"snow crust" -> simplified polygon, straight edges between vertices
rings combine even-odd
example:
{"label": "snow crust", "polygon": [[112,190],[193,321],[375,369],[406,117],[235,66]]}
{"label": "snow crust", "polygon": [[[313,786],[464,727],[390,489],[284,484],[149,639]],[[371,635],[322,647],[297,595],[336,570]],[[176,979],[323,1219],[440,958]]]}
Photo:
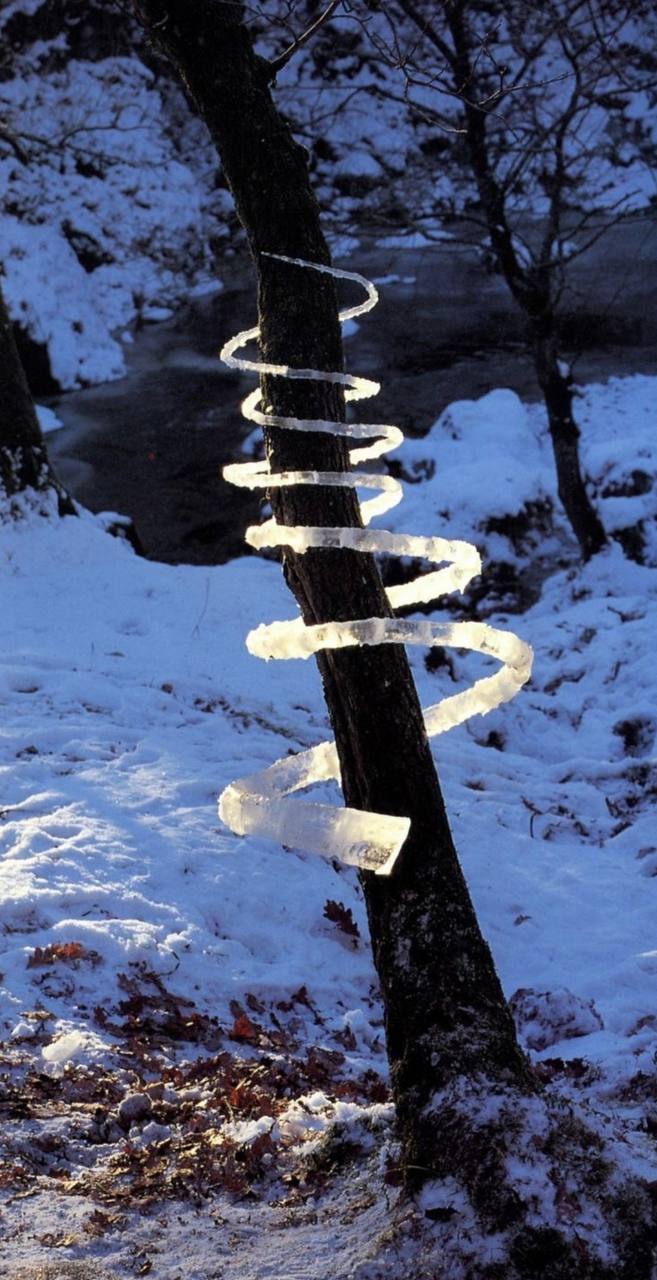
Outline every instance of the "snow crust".
{"label": "snow crust", "polygon": [[[50,59],[53,45],[39,42],[16,56],[13,76],[0,84],[0,111],[24,145],[25,162],[7,148],[0,150],[0,258],[3,274],[2,288],[11,314],[34,342],[45,347],[53,379],[63,389],[120,378],[126,369],[118,335],[132,324],[163,319],[195,283],[207,284],[213,265],[207,242],[212,233],[221,239],[227,207],[226,193],[210,193],[216,163],[201,125],[190,114],[179,91],[160,81],[135,57],[108,57],[97,61]],[[12,15],[3,11],[3,23]]]}
{"label": "snow crust", "polygon": [[63,423],[52,408],[40,405],[35,405],[39,425],[42,433],[47,434],[63,427]]}
{"label": "snow crust", "polygon": [[[410,829],[410,820],[343,807],[339,811],[320,804],[297,804],[286,799],[291,793],[329,780],[340,781],[340,768],[334,743],[325,742],[290,761],[286,757],[263,771],[238,779],[220,795],[219,816],[235,833],[265,835],[296,848],[300,847],[384,875],[390,874]],[[305,658],[326,649],[391,643],[461,648],[484,654],[502,663],[499,672],[477,680],[471,687],[428,707],[424,713],[426,732],[432,738],[478,714],[486,714],[514,696],[531,675],[532,650],[515,635],[477,622],[444,624],[379,617],[308,626],[300,619],[262,625],[246,637],[249,652],[264,659]],[[360,502],[363,529],[279,525],[275,518],[246,531],[246,541],[256,548],[289,546],[302,555],[309,548],[348,548],[362,552],[418,557],[446,567],[386,591],[393,609],[421,604],[464,587],[478,574],[482,563],[475,547],[467,543],[369,530],[366,525],[401,501],[402,487],[394,477],[378,472],[326,472],[292,471],[273,473],[266,460],[224,467],[224,477],[241,487],[266,489],[303,484],[379,490],[379,497]],[[263,426],[310,433],[321,432],[370,443],[349,450],[351,465],[378,459],[404,441],[400,429],[388,425],[299,419],[260,410],[261,394],[257,389],[241,405],[244,417]],[[377,395],[380,384],[358,375],[290,367],[236,356],[235,352],[260,335],[257,327],[240,333],[225,344],[220,357],[232,368],[302,380],[322,381],[343,386],[347,403]],[[366,300],[339,313],[342,324],[371,311],[379,298],[375,285],[359,274],[277,254],[271,256],[292,266],[356,282],[365,289]]]}
{"label": "snow crust", "polygon": [[[346,1053],[346,1070],[385,1073],[381,1019],[358,879],[352,869],[217,828],[216,797],[232,778],[289,750],[302,751],[328,734],[319,681],[312,663],[280,663],[274,671],[251,658],[242,639],[263,617],[283,614],[289,601],[276,565],[254,556],[212,569],[142,561],[91,517],[57,519],[40,500],[2,528],[0,639],[0,1021],[4,1079],[33,1067],[55,1083],[113,1068],[126,1099],[142,1089],[123,1056],[124,1043],[97,1019],[98,1009],[116,1018],[120,978],[151,970],[229,1031],[232,1001],[251,995],[274,1011],[305,984],[312,1007],[295,1006],[296,1038],[303,1043]],[[657,567],[633,563],[615,545],[585,568],[555,559],[536,603],[522,615],[521,629],[536,651],[535,672],[523,698],[436,739],[435,752],[459,855],[508,997],[516,995],[520,1035],[566,1102],[586,1101],[602,1132],[620,1129],[618,1168],[650,1170],[655,1148],[647,1130],[657,1049],[655,911],[657,856],[655,797]],[[303,1259],[304,1280],[421,1276],[458,1236],[462,1267],[452,1258],[450,1279],[503,1253],[504,1239],[482,1238],[459,1185],[431,1185],[425,1207],[455,1211],[444,1224],[428,1222],[420,1205],[400,1242],[386,1236],[396,1192],[384,1180],[386,1154],[341,1176],[332,1191],[303,1209],[217,1197],[123,1214],[94,1235],[96,1202],[87,1195],[57,1195],[57,1185],[124,1149],[121,1128],[92,1145],[81,1136],[82,1118],[16,1119],[0,1126],[0,1154],[12,1170],[36,1157],[34,1196],[17,1199],[15,1181],[2,1189],[2,1262],[14,1264],[74,1257],[100,1260],[121,1280],[131,1277],[139,1249],[160,1280],[209,1279],[219,1264],[234,1280],[288,1280],[294,1258]],[[402,461],[423,476],[408,489],[420,527],[440,529],[445,500],[482,547],[504,537],[484,532],[490,515],[499,515],[509,449],[521,418],[538,443],[525,489],[508,490],[520,507],[537,486],[550,499],[554,488],[544,419],[536,406],[511,406],[506,392],[476,402],[489,429],[477,469],[462,411],[475,431],[476,405],[451,406],[449,431],[437,426],[423,442],[404,444]],[[640,462],[653,486],[635,499],[648,532],[654,524],[654,407],[657,379],[633,377],[586,388],[579,403],[583,452],[596,496],[610,479],[623,488]],[[427,670],[419,647],[409,652],[423,701],[431,703],[479,677],[485,657],[453,652],[451,666]],[[320,1142],[340,1104],[324,1085],[328,1108],[308,1091],[289,1097],[283,1122],[296,1144]],[[518,1186],[545,1199],[544,1159],[529,1142],[513,1174]],[[147,1116],[130,1130],[131,1143],[157,1160],[163,1136]],[[356,943],[323,915],[327,899],[345,904],[360,932]],[[183,1041],[157,1050],[165,1068],[213,1051]],[[80,959],[28,965],[40,949],[74,943],[84,948]],[[459,458],[470,471],[467,495],[458,488]],[[488,621],[505,626],[504,610]]]}

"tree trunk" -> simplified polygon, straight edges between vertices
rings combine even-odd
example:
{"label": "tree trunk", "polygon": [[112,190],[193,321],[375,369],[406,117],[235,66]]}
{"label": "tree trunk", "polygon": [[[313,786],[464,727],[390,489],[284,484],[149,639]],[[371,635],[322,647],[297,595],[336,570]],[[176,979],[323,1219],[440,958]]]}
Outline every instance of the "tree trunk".
{"label": "tree trunk", "polygon": [[9,498],[27,489],[42,491],[52,488],[57,493],[59,514],[75,514],[73,503],[66,493],[49,463],[45,443],[38,421],[33,401],[15,343],[11,322],[3,297],[0,290],[0,492]]}
{"label": "tree trunk", "polygon": [[585,560],[589,559],[606,545],[605,531],[586,490],[580,467],[579,446],[580,432],[573,414],[573,385],[570,376],[561,372],[559,363],[554,318],[545,316],[533,324],[533,342],[537,376],[545,401],[558,481],[558,493]]}
{"label": "tree trunk", "polygon": [[[458,1076],[512,1082],[526,1093],[537,1087],[519,1046],[487,944],[483,940],[457,859],[410,669],[402,646],[381,646],[322,653],[318,660],[339,755],[345,799],[353,807],[411,817],[411,832],[390,880],[363,874],[374,957],[382,988],[389,1058],[408,1183],[419,1182],[445,1167],[434,1118],[423,1112],[436,1091]],[[252,250],[258,276],[261,344],[265,360],[327,370],[342,369],[342,348],[332,279],[261,255],[269,251],[326,263],[330,262],[308,178],[306,158],[271,99],[269,66],[255,55],[242,19],[242,6],[202,0],[190,7],[185,0],[135,0],[135,9],[153,39],[178,70],[217,146]],[[373,556],[346,550],[310,550],[303,555],[284,552],[285,574],[307,623],[387,615],[391,613]],[[360,523],[358,504],[350,490],[300,486],[274,491],[271,501],[280,524],[356,526]],[[346,470],[349,464],[345,442],[331,436],[271,430],[266,434],[271,469]],[[341,420],[345,409],[341,392],[320,382],[267,378],[264,387],[266,403],[278,414]]]}
{"label": "tree trunk", "polygon": [[[469,157],[486,222],[491,246],[510,292],[528,321],[532,332],[537,376],[545,401],[556,467],[559,496],[585,560],[601,550],[607,541],[603,526],[589,498],[582,478],[579,454],[579,432],[572,413],[572,389],[570,381],[559,372],[554,315],[551,302],[552,272],[546,260],[537,268],[528,268],[519,259],[507,215],[507,196],[494,171],[487,129],[487,111],[471,100],[471,89],[464,95],[462,87],[477,83],[472,56],[473,34],[468,26],[467,6],[443,1],[443,8],[453,43],[453,54],[447,51],[456,94],[461,97],[466,126],[466,139]],[[549,258],[549,244],[544,247],[544,257]]]}

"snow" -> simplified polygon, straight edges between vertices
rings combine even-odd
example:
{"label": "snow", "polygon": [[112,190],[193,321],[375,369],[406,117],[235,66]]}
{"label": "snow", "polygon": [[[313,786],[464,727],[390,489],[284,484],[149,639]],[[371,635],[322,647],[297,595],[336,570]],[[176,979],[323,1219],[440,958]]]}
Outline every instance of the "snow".
{"label": "snow", "polygon": [[0,108],[9,125],[23,139],[28,158],[24,164],[8,149],[0,152],[0,189],[3,193],[0,244],[4,292],[11,315],[48,354],[52,378],[64,389],[120,378],[126,368],[118,336],[131,324],[164,319],[194,284],[208,285],[210,234],[221,240],[227,207],[226,192],[212,192],[210,176],[217,166],[201,124],[192,118],[180,92],[161,82],[135,56],[51,62],[51,46],[39,41],[15,56],[14,75],[0,84]]}
{"label": "snow", "polygon": [[[388,516],[393,528],[415,526],[422,520],[429,527],[453,528],[476,545],[485,565],[494,560],[515,566],[526,579],[532,571],[526,557],[531,546],[540,557],[562,555],[568,532],[556,492],[552,454],[543,405],[525,404],[509,389],[497,389],[476,400],[457,401],[446,408],[424,439],[406,440],[399,454],[402,477],[407,480],[403,509]],[[581,445],[583,467],[607,531],[622,537],[625,531],[636,530],[650,560],[657,557],[657,497],[654,481],[657,453],[650,424],[654,416],[655,382],[651,377],[635,375],[626,379],[610,378],[606,384],[576,388],[575,413],[585,428]],[[482,478],[480,457],[488,457],[491,471]],[[604,423],[604,431],[596,431],[598,416]],[[425,511],[429,494],[430,512]]]}
{"label": "snow", "polygon": [[73,1031],[56,1038],[42,1049],[42,1056],[47,1063],[59,1065],[72,1060],[84,1058],[88,1059],[96,1043],[96,1038],[85,1034],[79,1031]]}
{"label": "snow", "polygon": [[3,6],[2,19],[2,25],[4,25],[17,13],[28,15],[34,14],[40,6],[41,0],[10,0]]}
{"label": "snow", "polygon": [[395,248],[414,250],[424,249],[433,246],[436,242],[452,239],[450,233],[442,230],[437,225],[430,228],[430,235],[422,231],[403,232],[399,234],[386,235],[377,241],[377,246],[382,249],[397,249]]}
{"label": "snow", "polygon": [[354,176],[370,178],[380,178],[383,173],[381,166],[369,150],[349,150],[340,160],[336,166],[334,172],[336,176]]}
{"label": "snow", "polygon": [[[74,1258],[104,1261],[117,1280],[150,1272],[160,1280],[291,1280],[417,1280],[441,1265],[444,1280],[458,1280],[506,1257],[504,1233],[482,1238],[474,1208],[456,1178],[429,1183],[415,1206],[400,1205],[389,1175],[398,1163],[387,1092],[382,1020],[358,875],[333,857],[340,835],[359,866],[378,839],[386,865],[408,828],[337,807],[336,764],[317,674],[311,662],[263,664],[252,656],[307,656],[326,642],[382,642],[381,619],[310,632],[268,620],[294,612],[277,566],[254,555],[211,569],[146,562],[106,529],[116,515],[59,519],[42,495],[15,502],[0,539],[0,1051],[4,1118],[0,1127],[0,1261],[10,1265]],[[356,477],[371,525],[357,536],[363,550],[443,566],[389,591],[404,615],[387,637],[407,642],[423,705],[438,708],[435,753],[459,854],[524,1045],[552,1082],[549,1105],[596,1123],[622,1173],[638,1170],[654,1182],[654,1065],[657,1052],[655,894],[657,531],[656,378],[637,376],[581,388],[576,404],[589,487],[613,544],[581,568],[558,502],[544,410],[503,388],[448,406],[425,439],[403,442],[396,428],[349,423],[356,461],[379,458],[381,471]],[[64,36],[15,54],[14,75],[0,84],[1,116],[39,140],[24,166],[9,149],[0,156],[2,286],[14,317],[48,353],[53,375],[63,388],[121,377],[131,325],[165,319],[180,298],[217,292],[208,244],[228,239],[229,196],[216,182],[216,160],[178,90],[133,58],[70,59]],[[428,181],[412,168],[428,128],[408,126],[395,102],[380,101],[374,130],[369,88],[382,74],[357,57],[333,62],[322,85],[308,48],[280,76],[279,101],[295,110],[302,139],[336,110],[329,135],[338,159],[312,159],[338,257],[354,253],[358,210],[406,199],[416,230],[381,237],[377,244],[423,250],[441,234],[438,207],[468,198],[431,164]],[[548,1130],[548,1104],[529,1102],[508,1174],[541,1220],[565,1221],[539,1140]],[[655,187],[625,143],[619,143],[620,169],[588,156],[585,177],[610,202],[643,203]],[[278,530],[271,520],[248,535],[252,547],[335,545],[335,530]],[[321,802],[276,815],[268,795],[274,758],[282,791],[300,790],[316,775]],[[595,1203],[585,1201],[571,1224],[605,1261],[613,1257]],[[527,644],[536,654],[532,679],[510,705],[488,711],[491,681],[509,698],[527,675]],[[481,1125],[503,1113],[503,1102],[483,1093],[468,1102]],[[500,568],[511,571],[518,594],[476,596]],[[236,826],[252,802],[255,814],[238,837],[216,820],[219,795]],[[274,483],[258,462],[231,475],[250,488]],[[36,12],[41,0],[12,0],[0,20]],[[348,374],[344,384],[361,399],[377,384]],[[647,121],[645,95],[634,94],[626,114]],[[255,394],[245,404],[252,422],[269,422]],[[345,336],[355,333],[368,303],[347,313]],[[491,676],[503,632],[509,670]],[[261,800],[233,779],[256,783],[270,805],[263,825]],[[519,197],[522,216],[541,207],[530,190]],[[43,431],[61,426],[52,410],[38,408]],[[386,473],[385,453],[398,445],[399,472]],[[278,418],[278,427],[321,430],[322,425]],[[344,15],[324,35],[354,31]],[[474,709],[471,694],[484,685],[487,703]]]}
{"label": "snow", "polygon": [[[2,702],[1,1020],[4,1070],[34,1067],[68,1089],[80,1072],[118,1070],[118,1099],[135,1093],[135,1074],[122,1075],[121,988],[148,993],[156,980],[208,1021],[197,1044],[165,1039],[151,1054],[163,1065],[198,1061],[230,1038],[235,1000],[264,1034],[276,1009],[279,1025],[299,1043],[345,1054],[343,1072],[386,1071],[362,897],[354,873],[328,860],[285,851],[259,837],[237,838],[215,821],[217,796],[230,779],[321,741],[327,729],[317,674],[307,662],[263,666],[243,646],[246,631],[290,608],[277,566],[256,556],[211,569],[144,562],[91,517],[57,519],[25,504],[23,517],[3,525],[0,698]],[[567,1084],[604,1115],[627,1116],[622,1160],[629,1166],[645,1158],[636,1118],[656,1049],[654,886],[657,851],[654,837],[657,568],[631,562],[614,545],[585,567],[552,568],[537,602],[513,623],[537,654],[531,684],[514,702],[439,739],[436,754],[457,846],[508,997],[513,995],[521,1036],[534,1056],[577,1070],[582,1084]],[[529,496],[555,497],[541,411],[502,391],[451,407],[424,441],[405,443],[401,460],[417,477],[405,490],[419,527],[474,531],[480,545],[505,535],[482,533],[491,515],[515,514]],[[226,1230],[240,1235],[240,1256],[226,1263],[228,1276],[284,1276],[303,1229],[309,1280],[324,1275],[331,1246],[331,1192],[313,1225],[286,1225],[285,1211],[263,1203],[248,1231],[244,1210],[221,1195],[205,1209],[182,1206],[158,1228],[148,1214],[129,1218],[130,1249],[143,1244],[163,1280],[174,1280],[191,1231],[198,1275],[206,1279]],[[652,378],[634,377],[587,388],[579,402],[584,453],[594,489],[630,478],[639,458],[653,484]],[[131,1275],[131,1252],[110,1222],[99,1241],[84,1225],[93,1206],[89,1191],[59,1202],[47,1177],[24,1215],[20,1200],[5,1200],[6,1254],[14,1262],[50,1256],[38,1239],[72,1235],[68,1256],[104,1256],[118,1277]],[[387,1214],[379,1169],[365,1165],[340,1187],[352,1216],[341,1232],[340,1257],[365,1260],[374,1248],[382,1274],[399,1275],[400,1257],[378,1241]],[[292,1095],[276,1120],[287,1159],[330,1136],[341,1105],[325,1082]],[[109,1116],[104,1144],[90,1147],[73,1138],[65,1119],[16,1121],[3,1139],[7,1159],[21,1162],[28,1134],[65,1135],[67,1177],[79,1177],[121,1150],[123,1129]],[[458,652],[451,667],[428,671],[418,650],[410,651],[423,702],[450,695],[482,674],[482,658]],[[133,1147],[156,1152],[175,1122],[151,1115],[132,1123]],[[352,938],[323,915],[327,900],[349,907],[359,934]],[[241,1144],[259,1141],[266,1128],[237,1115]],[[523,429],[532,464],[513,475]],[[541,1179],[523,1157],[516,1174],[522,1185]],[[192,1096],[205,1097],[192,1078],[174,1097]],[[460,1205],[444,1186],[432,1203]],[[211,1131],[219,1152],[226,1118]],[[369,1117],[372,1106],[355,1101],[355,1115]],[[309,1005],[292,999],[305,987]],[[508,613],[489,620],[508,627]]]}
{"label": "snow", "polygon": [[[548,442],[540,419],[533,406],[525,406],[515,393],[507,389],[497,389],[475,401],[458,401],[447,407],[425,439],[405,442],[400,456],[405,474],[420,483],[408,487],[404,507],[404,524],[417,524],[426,502],[426,486],[422,481],[423,476],[431,476],[432,520],[437,517],[449,528],[458,529],[459,535],[475,541],[480,549],[482,526],[492,518],[520,511],[524,504],[551,501],[553,489]],[[491,460],[490,476],[481,478],[481,457]]]}
{"label": "snow", "polygon": [[200,298],[212,295],[223,290],[223,282],[216,279],[210,279],[201,281],[189,290],[188,297]]}
{"label": "snow", "polygon": [[62,388],[117,378],[126,371],[121,350],[94,306],[94,292],[72,249],[60,232],[48,224],[27,225],[12,217],[5,217],[0,228],[0,254],[5,274],[3,288],[10,313],[30,334],[34,341],[45,346],[48,351],[52,376]]}
{"label": "snow", "polygon": [[63,423],[52,408],[40,405],[35,405],[39,426],[43,434],[47,434],[63,427]]}
{"label": "snow", "polygon": [[[15,974],[3,991],[8,1031],[14,1027],[12,1010],[29,1000],[42,973],[24,968],[35,949],[53,942],[81,941],[88,958],[77,963],[75,987],[103,990],[102,973],[127,963],[143,961],[178,970],[180,980],[194,988],[202,957],[214,957],[204,981],[215,971],[232,972],[236,991],[282,981],[303,985],[308,958],[304,939],[296,950],[266,937],[276,918],[284,931],[286,918],[300,910],[306,877],[287,868],[288,857],[280,855],[288,888],[277,906],[271,901],[267,853],[259,871],[244,843],[225,833],[208,838],[217,822],[202,815],[236,760],[266,758],[272,743],[303,745],[285,714],[281,720],[268,699],[267,678],[256,663],[249,683],[255,702],[243,698],[242,628],[257,618],[256,601],[280,609],[284,597],[275,567],[255,559],[235,562],[225,571],[175,571],[134,558],[126,544],[103,533],[97,521],[85,518],[17,525],[2,554],[8,576],[3,631],[2,701],[18,714],[3,720],[3,747],[12,767],[2,780],[12,806],[2,822],[3,871],[4,975]],[[314,702],[304,730],[323,721],[311,668],[288,679],[290,700]],[[355,964],[326,938],[320,925],[319,951],[328,984]],[[224,933],[230,915],[245,908],[258,881],[262,884],[262,919],[250,915],[238,941]],[[254,715],[260,723],[260,747],[243,755],[241,741]],[[316,870],[329,898],[341,894],[333,869],[319,862]],[[347,1006],[358,1007],[366,965],[361,968]],[[192,912],[184,883],[205,886]],[[245,884],[239,847],[249,856],[254,883]],[[37,609],[26,597],[29,577],[42,601]],[[215,889],[233,879],[232,899]],[[236,626],[232,643],[225,634],[229,617]],[[224,730],[235,745],[226,757]],[[189,740],[181,772],[180,743]],[[216,720],[224,725],[216,743]]]}

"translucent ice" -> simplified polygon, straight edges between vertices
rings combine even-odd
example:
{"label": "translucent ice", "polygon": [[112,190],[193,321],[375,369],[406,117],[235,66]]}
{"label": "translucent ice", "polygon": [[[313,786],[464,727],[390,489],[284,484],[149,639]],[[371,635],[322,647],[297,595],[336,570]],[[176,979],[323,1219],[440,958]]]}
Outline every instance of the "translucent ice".
{"label": "translucent ice", "polygon": [[[237,834],[259,834],[293,847],[322,854],[380,874],[389,874],[410,830],[410,819],[290,799],[291,794],[314,783],[341,778],[335,744],[328,741],[228,785],[219,800],[220,818]],[[464,648],[491,656],[503,664],[496,673],[424,710],[428,736],[438,735],[476,714],[483,714],[511,699],[531,675],[532,649],[513,634],[476,622],[447,623],[380,617],[307,626],[300,619],[261,625],[247,636],[248,651],[262,658],[306,658],[324,649],[392,643]],[[246,539],[255,548],[287,546],[302,554],[309,548],[339,548],[421,558],[442,567],[413,581],[389,588],[386,595],[394,609],[424,603],[454,590],[463,590],[482,567],[476,547],[466,542],[367,529],[285,526],[273,519],[247,530]],[[377,490],[377,496],[361,502],[363,525],[397,504],[403,495],[399,481],[384,473],[293,471],[271,473],[267,460],[228,466],[223,473],[230,482],[251,489],[313,484]],[[351,464],[379,458],[400,444],[404,437],[397,426],[298,419],[263,411],[260,390],[253,391],[241,405],[245,418],[263,426],[297,431],[330,433],[363,443],[348,450]],[[377,395],[380,384],[354,374],[297,368],[248,359],[234,354],[259,335],[257,326],[235,336],[222,349],[221,358],[233,368],[295,379],[317,380],[342,385],[348,402]],[[340,312],[342,323],[374,308],[379,296],[373,284],[360,275],[281,255],[267,255],[296,266],[360,283],[368,295],[362,303]]]}

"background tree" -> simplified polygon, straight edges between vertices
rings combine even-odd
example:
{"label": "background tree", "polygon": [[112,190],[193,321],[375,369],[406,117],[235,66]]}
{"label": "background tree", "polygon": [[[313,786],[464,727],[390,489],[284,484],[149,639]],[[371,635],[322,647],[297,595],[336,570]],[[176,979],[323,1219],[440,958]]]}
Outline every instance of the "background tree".
{"label": "background tree", "polygon": [[[657,83],[655,7],[641,0],[549,0],[545,5],[518,0],[500,7],[481,0],[356,0],[336,11],[310,47],[302,50],[283,79],[282,99],[310,148],[323,185],[327,164],[347,147],[337,166],[337,185],[344,184],[345,198],[330,201],[334,217],[347,217],[355,231],[400,219],[430,240],[444,221],[466,223],[487,236],[490,257],[523,315],[539,384],[545,400],[561,501],[585,559],[605,544],[605,533],[582,476],[572,374],[562,355],[565,313],[586,311],[586,299],[576,295],[572,267],[612,226],[647,209],[654,198],[657,145],[653,112]],[[264,36],[276,50],[289,42],[290,14],[284,0],[272,0],[259,11]],[[360,126],[367,96],[375,100],[373,141],[379,178],[356,163],[362,147]],[[390,118],[391,105],[402,116],[413,142],[399,165]],[[294,8],[298,28],[317,5],[302,3]],[[323,131],[320,151],[312,143],[312,127]],[[355,155],[349,166],[348,138],[352,136]],[[358,210],[346,193],[359,196]]]}
{"label": "background tree", "polygon": [[[555,1229],[528,1223],[528,1207],[511,1185],[506,1160],[511,1132],[517,1135],[542,1090],[520,1050],[487,946],[482,939],[455,851],[405,652],[397,645],[323,652],[318,662],[339,754],[344,795],[348,805],[410,817],[412,830],[390,880],[362,874],[374,955],[382,987],[388,1049],[407,1186],[415,1186],[433,1177],[459,1176],[490,1230],[506,1230],[504,1277],[536,1275],[543,1262],[556,1263],[544,1276],[603,1277]],[[249,241],[257,271],[261,346],[265,361],[328,370],[343,367],[336,301],[330,279],[266,257],[271,252],[328,264],[329,257],[308,179],[306,157],[274,105],[269,87],[277,68],[254,52],[241,5],[199,0],[192,8],[183,0],[135,0],[135,9],[156,44],[172,59],[215,140]],[[285,573],[307,624],[390,614],[374,558],[349,551],[308,551],[303,555],[285,551]],[[271,494],[276,516],[281,524],[358,526],[359,510],[350,490],[295,486]],[[268,428],[266,444],[272,470],[347,470],[345,440],[313,433],[307,436]],[[275,414],[340,421],[345,409],[339,389],[316,381],[291,381],[267,377],[262,389]],[[613,1272],[647,1280],[647,1197],[638,1191],[640,1206],[624,1249],[634,1269]]]}
{"label": "background tree", "polygon": [[29,489],[39,492],[55,490],[60,515],[75,514],[74,506],[49,463],[44,439],[39,424],[33,400],[18,353],[9,316],[0,290],[0,492],[9,498]]}
{"label": "background tree", "polygon": [[653,5],[603,0],[548,0],[540,5],[517,0],[498,8],[480,0],[393,0],[366,6],[383,17],[383,25],[364,24],[387,66],[398,70],[399,92],[412,116],[443,140],[438,162],[441,173],[447,163],[458,185],[458,164],[466,160],[474,179],[479,213],[487,233],[495,264],[525,317],[539,384],[545,401],[561,501],[585,559],[601,549],[607,539],[581,473],[572,372],[561,356],[561,314],[569,285],[569,267],[630,212],[646,205],[654,189],[655,142],[649,112],[657,86],[657,62],[653,50],[657,26]]}

